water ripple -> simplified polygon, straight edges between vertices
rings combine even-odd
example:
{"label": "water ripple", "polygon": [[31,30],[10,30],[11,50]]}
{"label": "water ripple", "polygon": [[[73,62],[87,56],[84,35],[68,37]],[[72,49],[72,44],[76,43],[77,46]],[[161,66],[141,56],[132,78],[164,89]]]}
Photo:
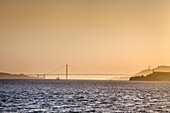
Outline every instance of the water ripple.
{"label": "water ripple", "polygon": [[170,112],[170,82],[139,82],[117,81],[81,81],[67,80],[69,81],[63,80],[58,81],[52,80],[0,80],[0,112],[14,112],[42,113],[48,112],[55,113],[72,113],[91,112],[89,113],[96,112],[100,113],[117,112],[128,112],[126,113],[133,112]]}

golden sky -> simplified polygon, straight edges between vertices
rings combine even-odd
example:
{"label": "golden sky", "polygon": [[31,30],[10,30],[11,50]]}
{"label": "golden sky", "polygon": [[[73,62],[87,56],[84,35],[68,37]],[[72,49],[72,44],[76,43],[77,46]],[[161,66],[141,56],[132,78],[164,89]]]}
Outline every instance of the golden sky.
{"label": "golden sky", "polygon": [[160,65],[170,65],[170,0],[14,0],[0,0],[0,71],[4,72],[19,73],[45,73],[52,69],[67,63],[90,71],[102,73],[135,73],[148,66],[154,67]]}

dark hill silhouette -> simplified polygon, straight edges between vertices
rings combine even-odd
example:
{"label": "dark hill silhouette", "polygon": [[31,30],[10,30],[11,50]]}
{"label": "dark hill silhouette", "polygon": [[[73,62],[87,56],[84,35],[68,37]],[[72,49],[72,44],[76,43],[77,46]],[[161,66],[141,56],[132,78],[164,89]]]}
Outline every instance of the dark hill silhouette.
{"label": "dark hill silhouette", "polygon": [[147,69],[143,70],[135,75],[135,76],[130,78],[129,80],[132,81],[170,81],[170,66],[159,66],[153,69]]}
{"label": "dark hill silhouette", "polygon": [[170,72],[153,72],[153,73],[146,76],[141,75],[143,76],[138,76],[132,77],[131,76],[130,81],[170,81]]}
{"label": "dark hill silhouette", "polygon": [[0,72],[0,79],[37,79],[34,77],[30,77],[26,75],[22,74],[16,74],[6,73]]}

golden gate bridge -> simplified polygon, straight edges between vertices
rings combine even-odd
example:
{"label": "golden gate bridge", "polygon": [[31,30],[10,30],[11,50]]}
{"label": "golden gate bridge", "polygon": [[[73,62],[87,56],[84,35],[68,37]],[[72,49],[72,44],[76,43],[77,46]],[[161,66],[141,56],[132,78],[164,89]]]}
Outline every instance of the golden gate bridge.
{"label": "golden gate bridge", "polygon": [[[123,74],[116,73],[118,74],[104,73],[96,73],[87,71],[76,67],[71,65],[66,64],[66,65],[61,66],[51,71],[44,74],[25,74],[28,75],[30,77],[40,78],[41,79],[45,79],[47,75],[48,76],[61,76],[59,75],[65,76],[65,79],[69,79],[69,76],[74,75],[80,75],[78,76],[84,75],[82,76],[87,75],[94,75],[92,76],[96,75],[99,75],[110,76],[110,80],[112,76],[125,76],[126,75],[128,77],[132,75],[133,74],[129,74],[125,73],[127,74],[121,73]],[[86,72],[84,73],[69,73],[69,68],[73,68],[82,72]],[[63,69],[64,67],[65,71],[64,73],[52,73],[54,72],[59,71],[57,70]]]}

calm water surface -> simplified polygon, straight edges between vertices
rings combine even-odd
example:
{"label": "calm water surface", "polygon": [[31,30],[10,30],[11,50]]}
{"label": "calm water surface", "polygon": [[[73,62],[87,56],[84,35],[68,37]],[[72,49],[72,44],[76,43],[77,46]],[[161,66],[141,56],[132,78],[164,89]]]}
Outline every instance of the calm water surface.
{"label": "calm water surface", "polygon": [[125,112],[155,112],[170,113],[170,82],[140,82],[118,81],[86,81],[64,80],[57,80],[59,81],[53,80],[0,80],[0,112],[21,112],[26,113],[26,112],[30,113],[34,112],[37,113],[41,112],[62,113],[67,113],[96,112],[100,113]]}

